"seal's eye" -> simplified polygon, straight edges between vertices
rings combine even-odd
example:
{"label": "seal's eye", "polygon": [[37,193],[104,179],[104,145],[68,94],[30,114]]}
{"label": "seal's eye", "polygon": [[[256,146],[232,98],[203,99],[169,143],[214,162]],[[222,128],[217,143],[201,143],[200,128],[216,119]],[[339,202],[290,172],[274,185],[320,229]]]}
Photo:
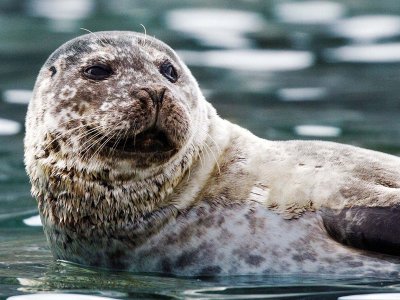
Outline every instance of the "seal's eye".
{"label": "seal's eye", "polygon": [[176,82],[178,78],[178,74],[176,70],[172,64],[167,60],[160,66],[160,73],[171,82],[174,83]]}
{"label": "seal's eye", "polygon": [[112,70],[109,66],[102,64],[96,64],[85,69],[83,73],[85,77],[95,80],[103,80],[107,78],[113,74]]}

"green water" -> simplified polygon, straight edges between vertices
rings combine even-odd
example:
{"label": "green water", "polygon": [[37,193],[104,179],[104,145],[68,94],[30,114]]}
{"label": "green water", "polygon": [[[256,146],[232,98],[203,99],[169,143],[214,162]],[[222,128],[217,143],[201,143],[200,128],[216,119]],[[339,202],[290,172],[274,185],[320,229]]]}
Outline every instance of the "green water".
{"label": "green water", "polygon": [[400,278],[363,278],[353,279],[316,277],[259,276],[208,278],[177,278],[152,275],[111,272],[80,267],[53,260],[40,226],[29,223],[29,218],[37,215],[36,203],[30,196],[28,179],[25,174],[23,162],[23,126],[29,95],[40,67],[49,54],[64,42],[85,32],[81,27],[92,31],[107,30],[129,30],[144,31],[141,23],[145,26],[147,33],[165,41],[178,51],[189,65],[209,101],[214,104],[220,115],[249,129],[261,137],[272,139],[321,139],[348,143],[400,155],[400,6],[398,0],[386,1],[361,0],[320,2],[309,6],[305,2],[271,1],[163,1],[49,0],[0,0],[0,283],[0,299],[6,299],[10,296],[42,292],[73,293],[102,296],[119,299],[168,299],[172,298],[201,299],[335,299],[343,295],[376,292],[392,292],[400,290]]}

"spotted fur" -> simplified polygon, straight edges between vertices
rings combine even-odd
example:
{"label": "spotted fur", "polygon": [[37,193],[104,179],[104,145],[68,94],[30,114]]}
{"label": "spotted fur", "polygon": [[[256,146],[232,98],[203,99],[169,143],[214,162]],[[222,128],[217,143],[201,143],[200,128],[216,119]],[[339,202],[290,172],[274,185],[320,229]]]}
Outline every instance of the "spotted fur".
{"label": "spotted fur", "polygon": [[[386,251],[400,245],[397,235],[397,208],[400,198],[400,158],[336,143],[295,141],[277,142],[259,139],[246,130],[219,118],[213,108],[203,97],[195,79],[173,50],[156,39],[132,32],[100,32],[79,37],[65,44],[53,53],[40,71],[27,115],[25,145],[25,161],[48,241],[56,258],[88,265],[144,272],[159,272],[184,275],[269,274],[316,272],[347,275],[396,275],[400,268],[399,258],[366,250],[379,251],[399,255],[396,251]],[[115,146],[123,141],[131,143],[151,127],[168,137],[170,149],[147,152],[118,150]],[[88,79],[83,74],[85,69],[96,63],[108,64],[113,70],[112,77],[99,81]],[[160,75],[160,66],[168,59],[180,75],[175,83]],[[368,217],[373,216],[377,221],[374,227]],[[382,236],[384,247],[380,247],[378,236]],[[143,144],[156,142],[142,139]],[[163,99],[156,103],[154,95]]]}

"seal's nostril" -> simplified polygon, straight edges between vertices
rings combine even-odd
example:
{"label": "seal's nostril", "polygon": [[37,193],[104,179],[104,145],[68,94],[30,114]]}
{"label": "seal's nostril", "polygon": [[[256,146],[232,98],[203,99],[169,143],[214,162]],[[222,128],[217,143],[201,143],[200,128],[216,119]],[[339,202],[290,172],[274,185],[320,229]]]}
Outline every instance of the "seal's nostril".
{"label": "seal's nostril", "polygon": [[159,91],[158,95],[159,103],[161,104],[164,98],[165,93],[166,89],[167,88],[163,88]]}
{"label": "seal's nostril", "polygon": [[157,105],[161,105],[164,98],[165,93],[166,89],[167,88],[161,88],[159,89],[152,90],[150,89],[146,89],[146,91],[150,96],[152,100],[154,105],[157,106]]}

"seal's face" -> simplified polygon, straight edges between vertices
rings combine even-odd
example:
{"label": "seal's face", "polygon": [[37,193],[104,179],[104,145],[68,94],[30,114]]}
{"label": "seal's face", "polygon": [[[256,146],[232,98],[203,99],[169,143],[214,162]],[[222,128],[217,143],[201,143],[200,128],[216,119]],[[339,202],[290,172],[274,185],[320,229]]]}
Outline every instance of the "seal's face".
{"label": "seal's face", "polygon": [[[52,54],[41,71],[36,88],[36,93],[30,108],[36,119],[27,122],[27,126],[39,131],[35,143],[44,158],[49,151],[58,151],[60,156],[71,156],[90,165],[94,158],[97,164],[99,160],[111,167],[116,165],[131,169],[150,168],[167,162],[180,151],[191,143],[197,121],[197,108],[201,95],[196,82],[186,67],[168,46],[159,41],[136,33],[119,32],[103,32],[80,37],[67,43]],[[27,140],[36,133],[30,133],[28,127]]]}
{"label": "seal's face", "polygon": [[[38,201],[39,210],[46,235],[57,258],[81,262],[85,251],[93,246],[98,256],[112,259],[112,255],[101,253],[105,251],[120,253],[149,235],[147,230],[154,231],[176,213],[176,201],[172,196],[174,190],[190,172],[190,167],[198,163],[198,156],[202,153],[211,123],[210,118],[215,114],[203,97],[195,80],[188,69],[168,46],[158,40],[133,32],[100,32],[79,37],[66,43],[53,53],[40,71],[28,110],[26,122],[25,151],[26,168],[32,184],[32,193]],[[119,245],[117,250],[112,241]]]}

